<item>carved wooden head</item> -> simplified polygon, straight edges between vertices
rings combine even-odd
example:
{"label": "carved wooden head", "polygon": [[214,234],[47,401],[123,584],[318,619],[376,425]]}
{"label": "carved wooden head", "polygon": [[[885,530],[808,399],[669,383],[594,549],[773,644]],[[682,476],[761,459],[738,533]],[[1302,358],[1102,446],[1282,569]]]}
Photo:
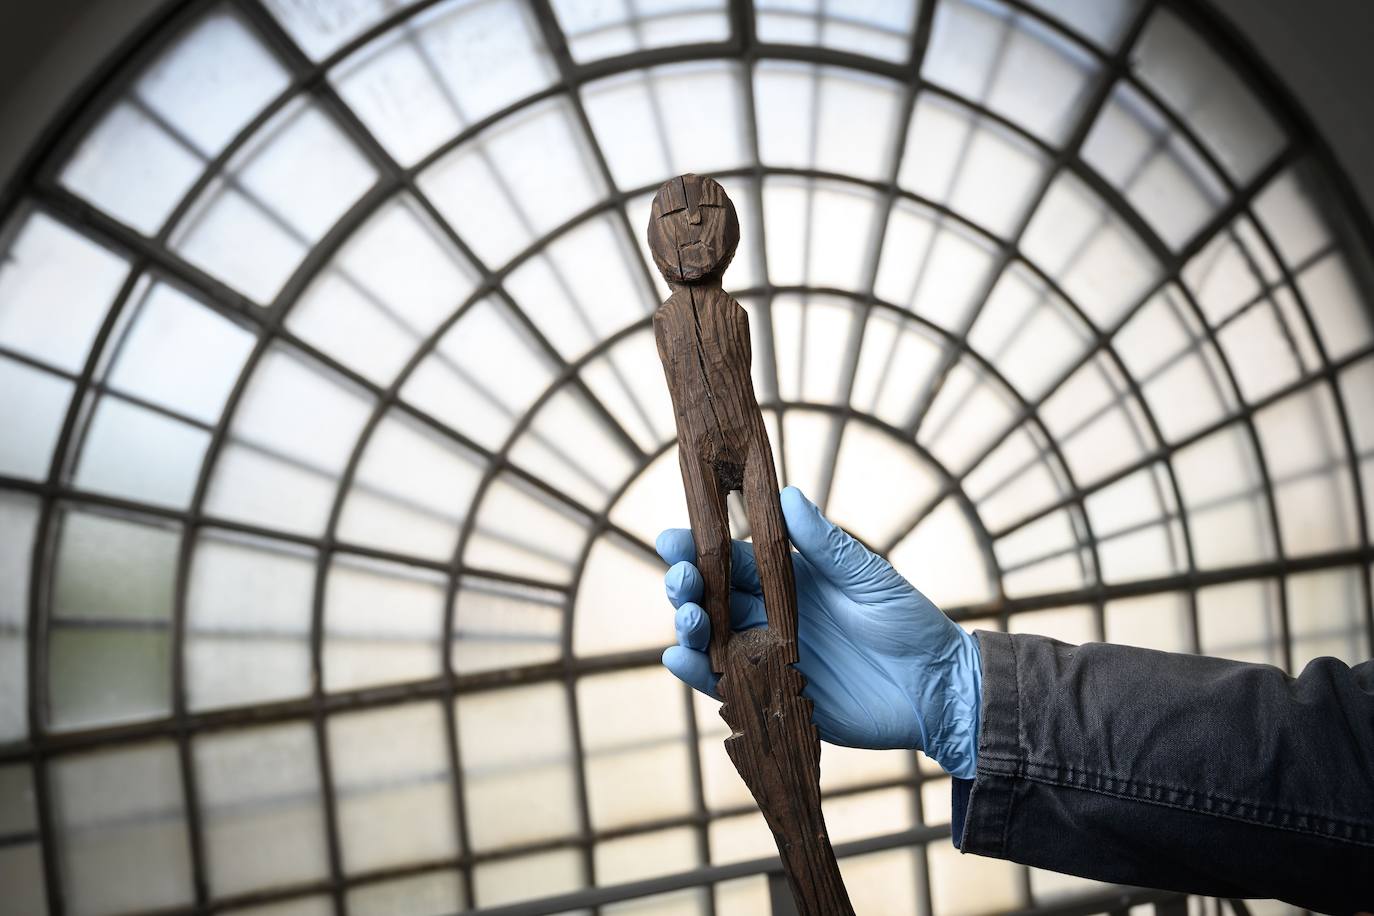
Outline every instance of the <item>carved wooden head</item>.
{"label": "carved wooden head", "polygon": [[738,217],[732,203],[721,186],[713,179],[689,173],[670,179],[660,187],[653,201],[648,229],[648,241],[656,266],[670,284],[694,283],[719,278],[732,259],[739,241]]}

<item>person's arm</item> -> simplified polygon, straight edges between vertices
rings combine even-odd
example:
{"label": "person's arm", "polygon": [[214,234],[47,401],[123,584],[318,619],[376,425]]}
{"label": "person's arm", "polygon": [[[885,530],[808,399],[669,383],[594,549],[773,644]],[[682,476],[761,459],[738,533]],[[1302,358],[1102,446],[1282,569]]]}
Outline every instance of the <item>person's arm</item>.
{"label": "person's arm", "polygon": [[1118,883],[1159,887],[1218,897],[1272,897],[1324,913],[1374,910],[1374,661],[1351,668],[1333,658],[1316,659],[1294,680],[1275,667],[1106,644],[1067,645],[1044,637],[978,632],[982,663],[982,715],[975,780],[955,791],[968,791],[963,823],[953,825],[961,850]]}
{"label": "person's arm", "polygon": [[[965,850],[1097,879],[1219,896],[1273,897],[1325,912],[1374,911],[1374,661],[1350,669],[1334,659],[1318,659],[1295,681],[1273,667],[1104,644],[1070,646],[1041,637],[965,632],[887,564],[829,521],[797,489],[787,488],[780,498],[793,553],[798,598],[800,661],[821,739],[862,748],[920,748],[955,777],[952,836]],[[670,565],[665,584],[675,615],[678,643],[664,653],[664,664],[683,681],[713,697],[716,678],[705,651],[711,635],[690,531],[675,528],[660,535],[657,550]],[[732,542],[731,620],[736,630],[764,624],[762,597],[749,543]]]}

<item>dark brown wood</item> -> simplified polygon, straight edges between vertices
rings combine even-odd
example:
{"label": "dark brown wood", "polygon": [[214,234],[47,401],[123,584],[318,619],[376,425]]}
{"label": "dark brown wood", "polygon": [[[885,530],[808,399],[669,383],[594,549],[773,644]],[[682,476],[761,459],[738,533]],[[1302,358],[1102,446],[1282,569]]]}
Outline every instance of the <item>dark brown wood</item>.
{"label": "dark brown wood", "polygon": [[[675,409],[681,467],[699,568],[705,583],[703,604],[711,623],[710,657],[713,670],[720,674],[721,714],[732,730],[724,745],[773,832],[799,912],[805,916],[831,916],[853,913],[824,824],[819,791],[820,746],[809,700],[800,695],[806,682],[797,670],[797,604],[790,547],[781,510],[771,449],[750,376],[751,353],[747,313],[721,287],[722,276],[739,242],[739,222],[728,196],[716,181],[688,173],[662,184],[652,205],[648,236],[653,259],[674,292],[654,315],[655,337]],[[731,555],[726,496],[731,490],[741,491],[751,529],[767,617],[767,627],[733,633],[730,618]]]}

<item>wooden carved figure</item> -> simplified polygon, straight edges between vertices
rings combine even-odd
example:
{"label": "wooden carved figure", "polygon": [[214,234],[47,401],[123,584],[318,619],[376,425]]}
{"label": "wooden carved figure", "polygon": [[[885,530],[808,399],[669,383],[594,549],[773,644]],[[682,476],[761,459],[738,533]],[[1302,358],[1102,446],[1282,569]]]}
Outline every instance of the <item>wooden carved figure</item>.
{"label": "wooden carved figure", "polygon": [[[751,351],[747,312],[722,289],[722,276],[739,242],[739,223],[731,201],[716,181],[689,173],[662,184],[653,202],[647,236],[654,261],[673,291],[654,316],[655,337],[675,410],[682,472],[699,569],[704,581],[704,607],[712,624],[709,654],[713,670],[720,674],[721,714],[733,733],[724,741],[728,754],[759,805],[773,833],[800,913],[814,916],[853,913],[824,824],[819,793],[819,738],[811,721],[812,703],[801,695],[805,679],[792,665],[798,661],[796,593],[790,547],[783,519],[771,449],[750,376]],[[731,550],[725,495],[734,489],[743,493],[767,615],[767,627],[732,632],[730,618]]]}

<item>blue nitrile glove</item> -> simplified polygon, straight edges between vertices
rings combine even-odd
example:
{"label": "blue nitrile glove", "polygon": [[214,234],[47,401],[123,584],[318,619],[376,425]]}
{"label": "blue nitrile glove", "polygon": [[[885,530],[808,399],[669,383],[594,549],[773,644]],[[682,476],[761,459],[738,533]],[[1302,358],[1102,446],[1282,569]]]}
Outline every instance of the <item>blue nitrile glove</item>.
{"label": "blue nitrile glove", "polygon": [[[822,739],[835,744],[876,749],[921,749],[954,776],[969,779],[974,775],[981,691],[981,665],[976,640],[946,616],[888,564],[829,521],[799,490],[790,486],[781,492],[781,505],[791,541],[798,599],[799,669],[808,681],[803,694],[814,702],[814,720]],[[718,699],[708,656],[710,621],[700,604],[704,581],[694,564],[694,544],[689,529],[668,529],[657,538],[657,551],[670,566],[665,579],[668,600],[677,608],[675,620],[679,644],[664,651],[664,665],[687,684]],[[735,630],[766,625],[761,587],[750,543],[732,542],[732,617]]]}

